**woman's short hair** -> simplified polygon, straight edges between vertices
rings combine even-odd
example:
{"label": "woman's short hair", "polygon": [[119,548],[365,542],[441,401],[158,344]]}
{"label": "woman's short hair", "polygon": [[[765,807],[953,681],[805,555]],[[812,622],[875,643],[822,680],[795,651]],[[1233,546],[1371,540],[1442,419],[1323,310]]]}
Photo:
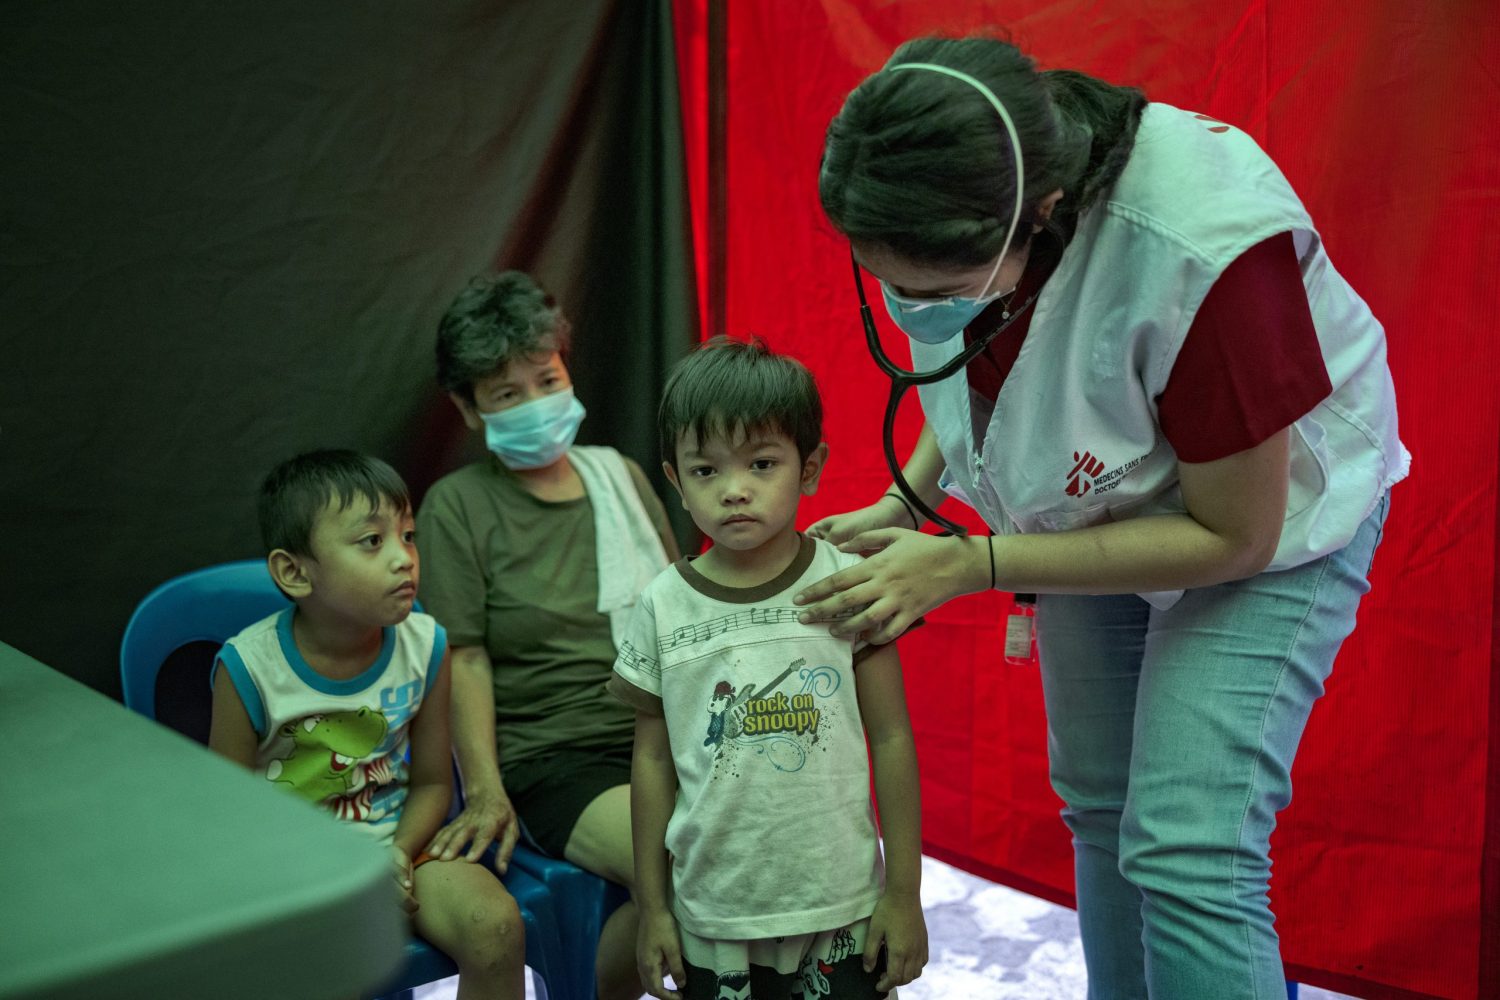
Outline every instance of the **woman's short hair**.
{"label": "woman's short hair", "polygon": [[476,276],[454,300],[439,322],[436,349],[437,379],[442,389],[474,403],[474,383],[503,369],[511,360],[543,351],[543,339],[551,336],[554,347],[565,355],[569,346],[571,327],[556,303],[530,276],[516,270]]}

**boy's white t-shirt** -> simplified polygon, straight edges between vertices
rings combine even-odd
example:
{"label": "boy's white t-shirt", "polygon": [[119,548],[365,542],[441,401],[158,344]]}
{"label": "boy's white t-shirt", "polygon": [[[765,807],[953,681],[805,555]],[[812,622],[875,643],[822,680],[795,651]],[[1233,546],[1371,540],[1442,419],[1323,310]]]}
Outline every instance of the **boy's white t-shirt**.
{"label": "boy's white t-shirt", "polygon": [[317,674],[300,654],[292,633],[293,607],[249,626],[228,641],[218,653],[259,737],[254,773],[326,809],[383,842],[391,842],[407,795],[409,725],[438,675],[446,647],[446,633],[431,616],[414,612],[398,624],[384,629],[381,650],[373,664],[357,677],[340,681]]}
{"label": "boy's white t-shirt", "polygon": [[867,752],[855,686],[856,642],[830,636],[827,624],[802,625],[791,597],[801,589],[861,560],[825,542],[804,537],[797,558],[774,580],[753,589],[728,588],[705,579],[685,558],[662,572],[644,591],[622,641],[610,688],[630,704],[665,715],[679,788],[665,840],[672,859],[673,912],[683,929],[706,939],[752,939],[832,930],[871,915],[882,890],[884,872],[875,829]]}

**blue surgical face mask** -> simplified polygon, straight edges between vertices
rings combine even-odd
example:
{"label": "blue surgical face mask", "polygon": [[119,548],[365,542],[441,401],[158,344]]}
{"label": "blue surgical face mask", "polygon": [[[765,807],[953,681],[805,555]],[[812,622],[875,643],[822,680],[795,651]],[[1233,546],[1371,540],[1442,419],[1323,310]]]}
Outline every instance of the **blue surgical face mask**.
{"label": "blue surgical face mask", "polygon": [[571,387],[495,413],[478,413],[485,426],[486,445],[509,469],[526,470],[546,467],[556,461],[571,447],[586,410],[574,395]]}
{"label": "blue surgical face mask", "polygon": [[999,292],[976,298],[949,296],[941,298],[916,298],[898,295],[883,279],[880,283],[888,315],[912,339],[927,344],[941,344],[959,334],[990,304],[1000,298],[1003,293]]}

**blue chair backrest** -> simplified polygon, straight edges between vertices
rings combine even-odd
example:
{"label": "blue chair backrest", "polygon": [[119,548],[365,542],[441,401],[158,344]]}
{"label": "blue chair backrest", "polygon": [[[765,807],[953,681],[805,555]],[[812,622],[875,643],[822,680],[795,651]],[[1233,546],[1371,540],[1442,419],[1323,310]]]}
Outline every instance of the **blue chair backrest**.
{"label": "blue chair backrest", "polygon": [[[208,567],[179,576],[157,587],[140,602],[127,625],[121,648],[121,674],[125,706],[154,719],[157,715],[157,679],[162,667],[177,651],[195,642],[220,645],[245,627],[288,606],[289,600],[274,586],[264,559],[251,559]],[[211,661],[201,673],[201,694],[206,705],[209,688]]]}

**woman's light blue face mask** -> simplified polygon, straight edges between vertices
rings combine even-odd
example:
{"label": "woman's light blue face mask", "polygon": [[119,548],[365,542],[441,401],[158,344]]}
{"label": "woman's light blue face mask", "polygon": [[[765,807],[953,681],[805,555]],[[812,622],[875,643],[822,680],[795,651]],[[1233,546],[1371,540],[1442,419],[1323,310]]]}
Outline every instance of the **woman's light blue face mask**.
{"label": "woman's light blue face mask", "polygon": [[478,414],[484,425],[487,447],[511,470],[526,470],[546,467],[559,459],[572,444],[586,411],[570,387],[497,412]]}
{"label": "woman's light blue face mask", "polygon": [[[885,281],[881,279],[880,284],[888,314],[903,332],[913,339],[926,344],[944,343],[960,333],[990,304],[1006,293],[998,291],[977,297],[951,296],[932,298],[919,298],[900,295]],[[998,259],[984,287],[994,282],[1004,258],[1003,253]]]}

